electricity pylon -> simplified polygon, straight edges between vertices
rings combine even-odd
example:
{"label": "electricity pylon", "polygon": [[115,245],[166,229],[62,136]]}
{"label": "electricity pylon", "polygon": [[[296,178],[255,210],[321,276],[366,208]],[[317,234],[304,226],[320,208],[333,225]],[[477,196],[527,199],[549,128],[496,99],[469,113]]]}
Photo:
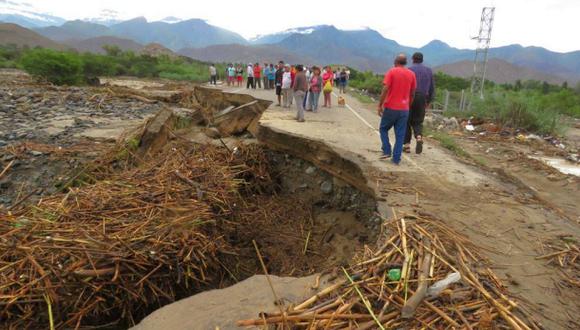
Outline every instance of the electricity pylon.
{"label": "electricity pylon", "polygon": [[484,96],[484,88],[488,58],[488,54],[491,38],[492,29],[494,18],[495,7],[484,7],[482,11],[480,27],[478,36],[473,38],[473,39],[477,41],[477,45],[474,62],[474,70],[471,82],[471,94],[475,95],[477,92],[482,100]]}

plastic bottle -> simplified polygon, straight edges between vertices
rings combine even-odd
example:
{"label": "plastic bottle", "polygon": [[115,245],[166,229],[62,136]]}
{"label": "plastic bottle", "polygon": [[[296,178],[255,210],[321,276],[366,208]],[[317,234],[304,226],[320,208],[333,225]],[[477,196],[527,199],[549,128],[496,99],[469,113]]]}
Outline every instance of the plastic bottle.
{"label": "plastic bottle", "polygon": [[436,282],[427,289],[427,294],[429,297],[433,297],[437,296],[450,285],[457,282],[461,280],[461,276],[459,272],[454,272],[449,274],[448,274],[446,278],[438,281]]}

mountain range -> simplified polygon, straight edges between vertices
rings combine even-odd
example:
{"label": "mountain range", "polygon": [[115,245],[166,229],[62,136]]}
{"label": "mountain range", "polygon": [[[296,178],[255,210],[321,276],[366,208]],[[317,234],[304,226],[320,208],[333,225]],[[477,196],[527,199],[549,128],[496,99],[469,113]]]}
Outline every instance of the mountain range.
{"label": "mountain range", "polygon": [[[360,70],[383,72],[392,65],[392,60],[397,53],[404,52],[408,54],[417,51],[423,52],[427,64],[452,72],[451,68],[455,65],[465,74],[474,55],[474,50],[454,48],[440,40],[434,40],[419,48],[402,45],[370,28],[359,30],[342,30],[330,25],[322,25],[289,29],[284,31],[260,36],[247,40],[237,33],[212,25],[201,19],[182,20],[172,17],[150,22],[143,17],[120,21],[114,12],[104,12],[101,18],[67,21],[42,14],[12,11],[5,13],[4,7],[0,6],[0,21],[15,23],[28,28],[52,41],[83,51],[97,51],[106,41],[128,50],[137,50],[150,43],[157,43],[179,54],[206,61],[247,62],[273,62],[282,59],[292,63],[323,64],[328,63],[348,65]],[[580,82],[580,51],[558,53],[539,47],[524,47],[519,44],[489,49],[489,57],[501,60],[490,61],[489,68],[514,73],[513,80],[532,77],[552,82]],[[509,81],[508,77],[501,77],[501,81]],[[5,39],[0,39],[0,43],[6,43]],[[511,65],[509,71],[505,65]],[[5,0],[0,4],[9,2]]]}
{"label": "mountain range", "polygon": [[[526,80],[530,80],[545,81],[552,84],[562,84],[565,80],[559,76],[542,72],[537,70],[512,64],[504,60],[496,58],[491,58],[488,63],[486,74],[486,79],[499,83],[513,83],[517,80],[525,81]],[[465,60],[449,64],[445,64],[434,67],[435,71],[443,72],[452,76],[460,77],[468,79],[472,76],[474,67],[473,62]]]}
{"label": "mountain range", "polygon": [[142,44],[153,43],[159,43],[173,50],[191,47],[203,47],[218,44],[240,43],[244,44],[248,42],[239,34],[211,25],[200,19],[193,19],[168,23],[163,21],[149,22],[143,17],[133,19],[114,24],[109,26],[80,20],[70,21],[58,26],[36,28],[35,31],[48,38],[60,42],[71,40],[78,40],[103,36],[111,36],[121,38],[130,39]]}

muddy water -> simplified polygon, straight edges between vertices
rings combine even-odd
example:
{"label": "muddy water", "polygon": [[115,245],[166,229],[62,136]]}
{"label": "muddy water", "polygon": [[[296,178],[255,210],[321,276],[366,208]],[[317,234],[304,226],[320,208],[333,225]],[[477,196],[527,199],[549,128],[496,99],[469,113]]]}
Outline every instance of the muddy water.
{"label": "muddy water", "polygon": [[539,160],[552,167],[564,174],[574,175],[575,176],[580,177],[580,165],[576,165],[564,159],[559,158],[545,157],[529,157],[533,159]]}

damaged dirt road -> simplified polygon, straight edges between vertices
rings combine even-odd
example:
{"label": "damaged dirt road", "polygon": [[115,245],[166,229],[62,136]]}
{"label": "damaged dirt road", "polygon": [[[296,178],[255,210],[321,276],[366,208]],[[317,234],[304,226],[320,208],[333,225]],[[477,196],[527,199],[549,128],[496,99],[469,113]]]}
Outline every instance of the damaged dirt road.
{"label": "damaged dirt road", "polygon": [[[25,92],[34,86],[26,77],[9,76],[1,115],[14,121],[0,127],[3,141],[2,167],[5,174],[1,182],[3,204],[33,203],[44,197],[41,191],[31,198],[25,187],[49,187],[62,174],[79,169],[89,160],[98,156],[99,146],[119,136],[121,129],[130,128],[148,117],[178,116],[174,131],[169,129],[163,140],[150,140],[164,150],[168,160],[173,146],[180,150],[189,144],[209,145],[207,154],[234,160],[237,152],[249,157],[243,144],[255,145],[260,141],[272,150],[259,156],[248,171],[249,182],[275,178],[280,198],[258,184],[259,197],[251,189],[246,196],[260,206],[247,214],[253,221],[245,230],[246,238],[234,233],[227,238],[248,260],[235,264],[234,274],[223,274],[213,289],[231,285],[231,277],[242,279],[262,272],[251,241],[256,238],[273,272],[282,276],[299,276],[311,274],[349,263],[354,253],[374,244],[381,219],[374,215],[376,197],[381,218],[391,219],[403,216],[439,219],[468,237],[479,249],[481,267],[490,267],[498,276],[496,287],[504,285],[526,311],[546,329],[578,329],[579,290],[577,248],[580,233],[578,210],[574,199],[579,190],[579,178],[554,172],[522,157],[532,146],[513,145],[505,141],[460,138],[458,143],[474,157],[459,158],[429,139],[422,155],[406,154],[401,167],[379,160],[378,118],[371,106],[366,106],[346,95],[346,107],[323,108],[318,114],[306,113],[306,124],[294,121],[295,112],[271,105],[263,114],[259,125],[248,123],[239,137],[228,138],[223,133],[236,131],[235,123],[217,116],[244,107],[254,112],[256,103],[274,99],[273,91],[248,91],[256,100],[246,95],[223,94],[205,98],[196,96],[191,85],[126,80],[115,87],[53,89],[42,86],[32,93]],[[251,277],[229,288],[205,292],[159,309],[138,325],[136,329],[207,328],[234,329],[236,320],[255,317],[263,310],[277,310],[265,277]],[[279,296],[296,302],[312,293],[313,277],[294,279],[272,277]],[[192,130],[190,125],[197,120],[192,111],[195,107],[216,109],[214,127],[197,126]],[[177,185],[168,180],[167,187],[185,187],[200,199],[195,182],[176,174]],[[255,224],[257,215],[282,220],[267,231]],[[79,177],[68,183],[92,189],[91,177]],[[279,209],[268,216],[261,207],[272,198]],[[260,162],[267,161],[277,175],[270,178]],[[124,142],[140,151],[144,133],[140,140]],[[161,265],[135,276],[149,278]],[[193,153],[197,165],[203,167],[206,158]],[[46,220],[44,214],[35,211],[28,215]],[[42,169],[43,180],[30,176]],[[226,97],[238,108],[224,106]],[[65,202],[57,194],[54,205]],[[244,89],[227,89],[231,92],[248,92]],[[28,224],[18,222],[19,230],[23,229]],[[176,275],[163,267],[165,275]],[[186,104],[190,99],[203,104]],[[95,129],[101,134],[84,134]],[[52,187],[48,194],[64,187]],[[492,145],[498,152],[487,152]],[[301,213],[300,220],[290,213]],[[61,125],[49,121],[56,117]],[[224,235],[222,227],[215,234]],[[256,177],[256,169],[264,172]]]}
{"label": "damaged dirt road", "polygon": [[[322,140],[339,150],[354,154],[364,166],[371,188],[386,201],[379,203],[379,210],[385,215],[390,213],[430,215],[442,220],[470,238],[490,261],[490,266],[505,284],[547,329],[575,329],[579,327],[580,294],[578,278],[578,260],[572,260],[572,264],[566,264],[565,254],[580,237],[580,213],[577,205],[580,188],[578,177],[552,172],[552,177],[547,179],[547,169],[527,165],[527,160],[515,171],[505,167],[513,167],[514,162],[508,158],[497,158],[484,164],[467,159],[459,159],[432,140],[428,140],[423,155],[406,154],[400,167],[379,160],[378,116],[374,112],[374,106],[363,105],[354,98],[346,96],[346,107],[322,108],[319,113],[306,112],[306,123],[295,122],[295,110],[288,110],[272,105],[263,116],[261,122],[265,127],[294,133],[314,139]],[[228,89],[238,92],[247,92],[256,97],[275,101],[273,91]],[[468,151],[475,144],[466,138],[462,143]],[[506,149],[510,144],[501,144]]]}

